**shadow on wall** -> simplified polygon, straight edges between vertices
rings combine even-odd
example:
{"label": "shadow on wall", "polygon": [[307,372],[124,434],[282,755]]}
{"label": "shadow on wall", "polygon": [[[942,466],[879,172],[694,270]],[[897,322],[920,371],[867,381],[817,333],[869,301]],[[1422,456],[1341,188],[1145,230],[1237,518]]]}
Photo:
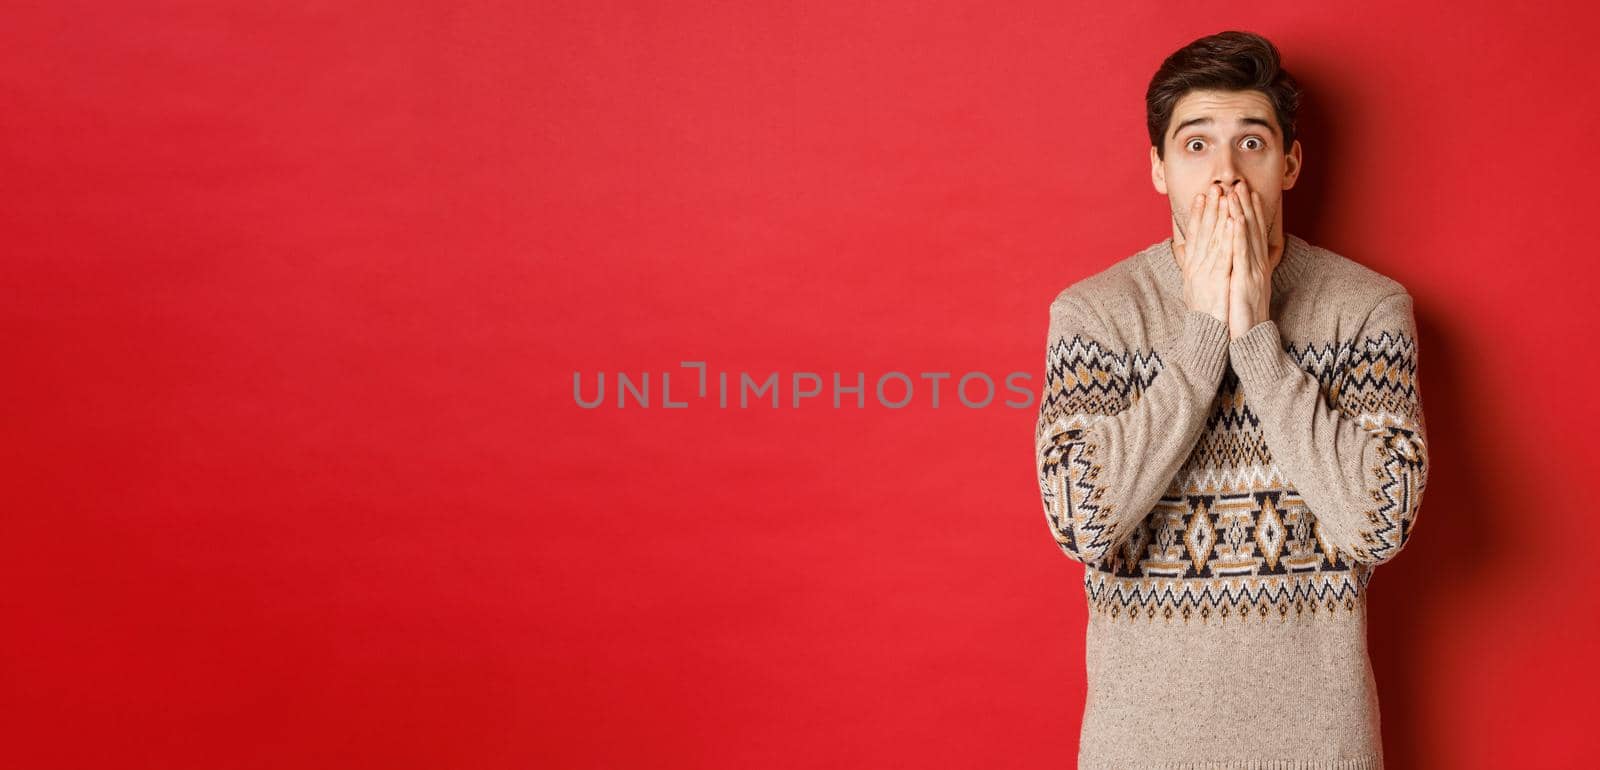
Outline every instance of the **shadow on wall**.
{"label": "shadow on wall", "polygon": [[[1413,537],[1399,556],[1375,569],[1368,599],[1370,653],[1378,685],[1386,766],[1409,769],[1428,767],[1429,747],[1450,739],[1448,735],[1428,735],[1437,723],[1426,715],[1427,671],[1436,651],[1452,643],[1448,635],[1462,629],[1445,614],[1456,596],[1485,589],[1508,565],[1496,562],[1512,551],[1488,536],[1513,530],[1492,520],[1517,508],[1515,501],[1492,499],[1497,491],[1481,480],[1531,472],[1503,464],[1518,459],[1516,454],[1499,454],[1491,460],[1471,450],[1494,442],[1471,405],[1484,403],[1495,394],[1471,392],[1472,385],[1486,381],[1471,371],[1470,342],[1435,322],[1434,304],[1425,290],[1413,292],[1418,333],[1419,386],[1429,433],[1430,476]],[[1286,199],[1285,228],[1316,245],[1324,244],[1317,213],[1354,195],[1362,180],[1340,177],[1341,164],[1331,161],[1344,155],[1339,126],[1324,116],[1360,114],[1364,106],[1339,90],[1337,78],[1319,77],[1315,68],[1296,62],[1295,74],[1310,95],[1298,120],[1305,170]],[[1385,273],[1382,265],[1368,261],[1369,255],[1330,249]]]}

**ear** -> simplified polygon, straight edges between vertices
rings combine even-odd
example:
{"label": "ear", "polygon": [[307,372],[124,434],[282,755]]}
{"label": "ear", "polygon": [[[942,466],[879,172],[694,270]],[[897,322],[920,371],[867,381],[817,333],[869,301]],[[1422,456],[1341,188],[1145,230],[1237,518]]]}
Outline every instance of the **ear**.
{"label": "ear", "polygon": [[1282,187],[1283,190],[1291,189],[1295,184],[1302,169],[1302,157],[1300,140],[1296,139],[1285,157],[1285,168]]}
{"label": "ear", "polygon": [[1165,180],[1164,165],[1159,155],[1155,146],[1151,146],[1149,151],[1151,166],[1151,177],[1152,183],[1158,193],[1164,195],[1168,194],[1167,184]]}

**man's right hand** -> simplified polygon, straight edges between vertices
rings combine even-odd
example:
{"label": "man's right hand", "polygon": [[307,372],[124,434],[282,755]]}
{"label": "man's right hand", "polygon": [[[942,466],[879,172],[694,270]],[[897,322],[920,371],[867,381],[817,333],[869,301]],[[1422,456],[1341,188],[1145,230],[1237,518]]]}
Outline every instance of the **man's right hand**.
{"label": "man's right hand", "polygon": [[1173,253],[1184,276],[1183,296],[1189,309],[1206,311],[1224,323],[1228,322],[1228,295],[1232,262],[1232,243],[1235,230],[1239,225],[1230,215],[1225,205],[1221,184],[1212,183],[1205,194],[1197,194],[1190,208],[1186,226],[1180,230],[1174,217]]}

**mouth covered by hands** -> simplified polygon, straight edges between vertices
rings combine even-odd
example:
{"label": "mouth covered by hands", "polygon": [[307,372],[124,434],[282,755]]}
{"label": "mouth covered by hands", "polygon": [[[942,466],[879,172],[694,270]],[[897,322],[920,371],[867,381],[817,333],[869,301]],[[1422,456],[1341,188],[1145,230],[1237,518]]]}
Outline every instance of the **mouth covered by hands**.
{"label": "mouth covered by hands", "polygon": [[1184,275],[1184,299],[1189,309],[1203,311],[1229,324],[1230,338],[1236,338],[1270,317],[1272,274],[1280,257],[1274,258],[1260,194],[1250,189],[1243,179],[1225,189],[1220,183],[1212,183],[1205,193],[1197,193],[1190,206],[1186,226],[1180,229],[1174,216],[1174,254]]}

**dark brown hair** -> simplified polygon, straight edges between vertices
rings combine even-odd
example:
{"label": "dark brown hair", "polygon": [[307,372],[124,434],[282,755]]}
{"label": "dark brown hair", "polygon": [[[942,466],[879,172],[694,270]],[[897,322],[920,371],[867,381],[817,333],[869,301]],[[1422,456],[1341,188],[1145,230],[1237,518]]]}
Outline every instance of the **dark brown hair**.
{"label": "dark brown hair", "polygon": [[1287,153],[1296,138],[1296,116],[1300,107],[1302,92],[1296,80],[1281,66],[1279,52],[1268,39],[1253,33],[1229,30],[1195,40],[1167,57],[1150,81],[1146,95],[1147,125],[1151,142],[1164,160],[1165,137],[1176,103],[1190,90],[1210,90],[1233,91],[1256,90],[1262,92],[1273,106],[1282,134],[1282,150]]}

